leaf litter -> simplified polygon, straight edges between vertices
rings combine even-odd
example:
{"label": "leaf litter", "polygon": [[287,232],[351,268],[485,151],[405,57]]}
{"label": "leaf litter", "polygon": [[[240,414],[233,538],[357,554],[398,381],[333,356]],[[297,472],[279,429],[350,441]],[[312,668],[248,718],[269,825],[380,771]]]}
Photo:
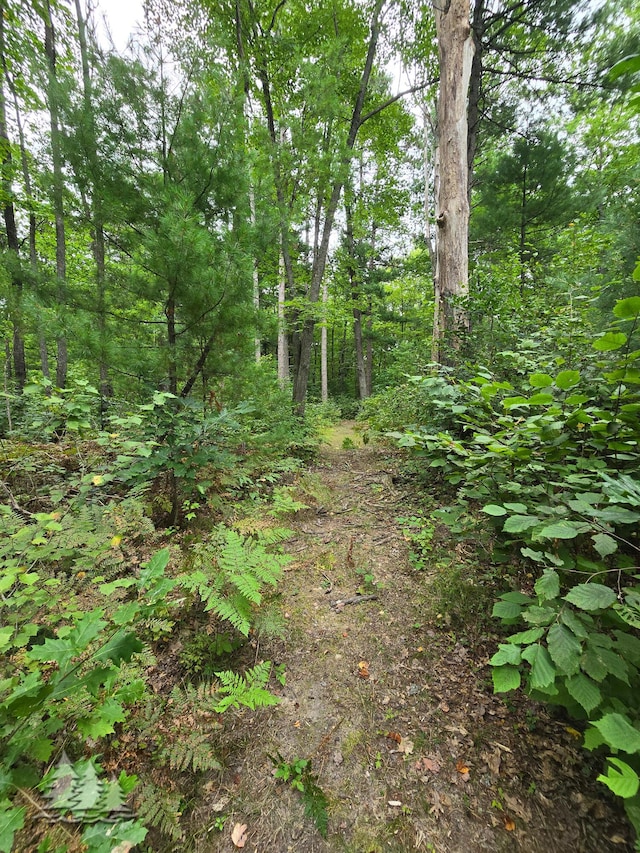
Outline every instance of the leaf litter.
{"label": "leaf litter", "polygon": [[[417,571],[408,562],[408,544],[396,517],[410,513],[415,496],[402,482],[394,454],[368,446],[352,450],[326,449],[313,470],[331,498],[300,512],[288,524],[296,533],[287,545],[294,559],[281,583],[281,608],[287,615],[285,636],[261,638],[258,656],[286,666],[286,680],[278,707],[240,713],[225,723],[227,763],[222,774],[213,774],[191,822],[196,853],[222,853],[229,850],[229,834],[210,832],[212,807],[224,800],[235,847],[247,843],[246,827],[251,825],[250,849],[275,853],[401,853],[420,849],[443,853],[517,850],[521,853],[600,853],[605,849],[632,850],[631,836],[618,803],[595,780],[599,764],[583,751],[571,727],[522,695],[493,696],[487,662],[498,640],[461,629],[457,635],[443,620],[429,617],[431,570]],[[318,786],[328,799],[328,835],[324,839],[304,810],[297,790],[275,784],[268,755],[278,751],[287,761],[312,758]],[[326,596],[328,586],[338,602],[358,601],[358,607],[332,607]],[[361,592],[365,572],[369,579],[368,600]],[[461,561],[468,559],[465,548],[455,551]]]}

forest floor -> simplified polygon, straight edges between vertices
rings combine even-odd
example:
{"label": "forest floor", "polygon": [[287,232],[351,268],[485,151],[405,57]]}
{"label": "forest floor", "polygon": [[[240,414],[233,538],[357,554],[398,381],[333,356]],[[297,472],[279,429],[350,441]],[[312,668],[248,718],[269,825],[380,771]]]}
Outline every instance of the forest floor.
{"label": "forest floor", "polygon": [[[567,722],[517,694],[493,696],[488,661],[498,641],[482,626],[455,627],[434,610],[434,591],[443,562],[435,559],[438,549],[460,570],[470,558],[463,545],[434,541],[434,567],[411,565],[406,534],[397,519],[418,511],[414,489],[399,473],[399,461],[387,451],[363,444],[350,423],[334,429],[307,477],[315,478],[316,505],[298,512],[289,525],[295,532],[287,547],[294,560],[288,567],[279,590],[286,624],[283,637],[263,640],[254,655],[286,666],[286,680],[277,707],[238,714],[233,722],[224,718],[228,766],[206,786],[191,825],[199,853],[237,850],[236,841],[252,853],[373,853],[493,851],[601,853],[634,849],[622,810],[595,777],[600,770],[580,746],[580,734]],[[301,792],[274,777],[273,759],[288,766],[312,796],[309,778],[294,769],[297,759],[310,759],[313,778],[328,800],[328,831],[325,839],[305,811]],[[217,815],[228,815],[222,830]]]}

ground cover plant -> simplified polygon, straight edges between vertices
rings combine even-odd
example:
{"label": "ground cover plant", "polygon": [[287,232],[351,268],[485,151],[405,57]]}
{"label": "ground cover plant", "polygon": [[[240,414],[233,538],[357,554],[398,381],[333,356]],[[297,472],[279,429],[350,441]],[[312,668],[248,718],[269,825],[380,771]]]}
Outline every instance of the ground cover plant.
{"label": "ground cover plant", "polygon": [[[639,412],[638,384],[640,297],[630,297],[615,303],[611,325],[596,337],[575,368],[533,372],[517,385],[483,371],[446,394],[458,401],[449,411],[451,432],[435,432],[431,423],[388,434],[404,446],[413,447],[422,463],[456,488],[456,510],[474,518],[476,526],[484,526],[482,515],[494,525],[494,555],[512,566],[527,566],[527,582],[507,568],[504,578],[516,588],[503,592],[492,613],[514,632],[505,638],[492,658],[494,690],[503,693],[525,686],[529,694],[564,707],[575,720],[584,722],[584,746],[606,757],[599,780],[623,799],[627,813],[637,830],[640,826],[638,708],[638,669],[640,662],[638,575],[640,548]],[[451,511],[440,510],[434,514],[450,521]]]}

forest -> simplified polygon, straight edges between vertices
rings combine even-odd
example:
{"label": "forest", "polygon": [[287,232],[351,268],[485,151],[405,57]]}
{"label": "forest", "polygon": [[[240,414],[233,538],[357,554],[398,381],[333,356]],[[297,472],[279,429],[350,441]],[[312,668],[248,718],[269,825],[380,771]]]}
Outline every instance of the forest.
{"label": "forest", "polygon": [[[640,657],[640,332],[640,9],[628,0],[147,0],[125,51],[115,49],[95,0],[0,0],[0,327],[4,345],[0,424],[0,853],[269,850],[454,853],[458,850],[640,850]],[[561,770],[533,773],[555,750]],[[336,673],[348,657],[350,686]]]}

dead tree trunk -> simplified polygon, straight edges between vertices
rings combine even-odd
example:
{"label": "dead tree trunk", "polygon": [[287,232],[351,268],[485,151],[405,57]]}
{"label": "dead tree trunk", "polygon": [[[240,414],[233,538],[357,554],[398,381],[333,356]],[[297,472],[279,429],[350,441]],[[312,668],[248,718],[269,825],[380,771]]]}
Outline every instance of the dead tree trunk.
{"label": "dead tree trunk", "polygon": [[440,79],[437,116],[436,209],[436,256],[434,338],[433,356],[435,361],[446,363],[452,360],[451,353],[459,350],[465,333],[469,328],[469,316],[467,307],[468,285],[468,235],[469,213],[467,148],[467,100],[474,49],[470,23],[470,0],[449,0],[443,5],[434,3],[438,48]]}

